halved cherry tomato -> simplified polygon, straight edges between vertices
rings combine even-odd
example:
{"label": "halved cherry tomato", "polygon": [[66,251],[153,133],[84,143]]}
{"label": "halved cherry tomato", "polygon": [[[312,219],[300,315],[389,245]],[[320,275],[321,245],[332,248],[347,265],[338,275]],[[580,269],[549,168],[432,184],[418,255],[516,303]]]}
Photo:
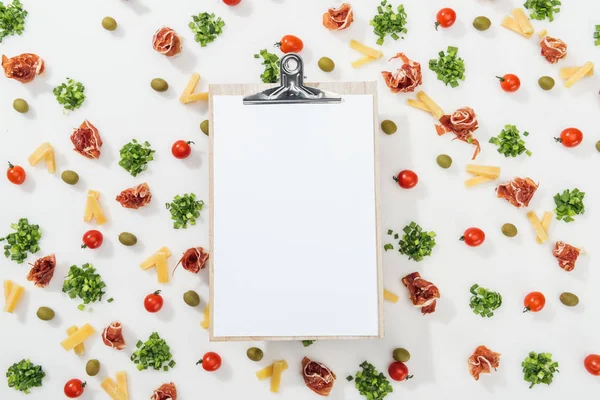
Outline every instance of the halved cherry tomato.
{"label": "halved cherry tomato", "polygon": [[229,6],[234,6],[240,3],[242,1],[240,0],[223,0],[224,3]]}
{"label": "halved cherry tomato", "polygon": [[67,397],[71,398],[75,398],[79,397],[83,394],[86,383],[78,379],[71,379],[65,384],[64,389],[64,393]]}
{"label": "halved cherry tomato", "polygon": [[413,377],[413,375],[408,375],[409,371],[407,366],[402,362],[393,362],[389,365],[388,372],[390,378],[396,381],[402,381],[407,380]]}
{"label": "halved cherry tomato", "polygon": [[591,374],[596,376],[600,376],[600,355],[596,354],[589,354],[584,360],[584,365],[587,371]]}
{"label": "halved cherry tomato", "polygon": [[481,229],[472,227],[467,229],[459,240],[464,241],[467,245],[472,247],[476,247],[482,244],[485,240],[485,233]]}
{"label": "halved cherry tomato", "polygon": [[520,87],[520,80],[516,75],[512,74],[505,74],[504,76],[500,77],[501,76],[497,76],[495,77],[499,79],[501,87],[505,92],[516,92]]}
{"label": "halved cherry tomato", "polygon": [[20,185],[25,181],[26,175],[26,174],[23,168],[19,166],[15,166],[9,162],[9,164],[8,162],[9,167],[7,171],[7,177],[10,182],[16,185]]}
{"label": "halved cherry tomato", "polygon": [[83,243],[80,248],[86,248],[95,249],[100,247],[103,242],[103,234],[96,230],[91,230],[86,232],[83,236]]}
{"label": "halved cherry tomato", "polygon": [[207,371],[212,372],[218,370],[220,367],[222,362],[221,358],[217,353],[211,352],[207,352],[202,359],[197,362],[196,365],[201,364],[203,368]]}
{"label": "halved cherry tomato", "polygon": [[555,139],[555,141],[561,143],[566,147],[576,147],[582,142],[583,138],[583,133],[579,129],[575,128],[567,128],[561,132],[560,137]]}
{"label": "halved cherry tomato", "polygon": [[443,8],[437,13],[435,25],[436,31],[440,25],[443,28],[447,28],[452,26],[455,22],[457,17],[456,13],[453,9],[449,8]]}
{"label": "halved cherry tomato", "polygon": [[416,173],[410,170],[403,170],[396,176],[392,178],[397,182],[399,186],[405,189],[410,189],[417,185],[418,181],[418,177]]}
{"label": "halved cherry tomato", "polygon": [[163,304],[163,298],[160,294],[161,290],[158,290],[146,296],[144,300],[144,306],[147,312],[153,313],[157,312],[162,308]]}
{"label": "halved cherry tomato", "polygon": [[303,44],[302,40],[295,36],[291,35],[286,35],[282,37],[281,41],[276,43],[275,46],[280,48],[283,53],[287,53],[291,52],[298,53],[303,49]]}
{"label": "halved cherry tomato", "polygon": [[523,312],[538,312],[542,310],[545,304],[545,296],[540,292],[531,292],[525,297],[524,302],[525,307]]}
{"label": "halved cherry tomato", "polygon": [[184,159],[188,157],[191,153],[191,148],[190,144],[195,144],[194,142],[190,141],[178,140],[173,144],[172,149],[172,153],[174,157],[180,159]]}

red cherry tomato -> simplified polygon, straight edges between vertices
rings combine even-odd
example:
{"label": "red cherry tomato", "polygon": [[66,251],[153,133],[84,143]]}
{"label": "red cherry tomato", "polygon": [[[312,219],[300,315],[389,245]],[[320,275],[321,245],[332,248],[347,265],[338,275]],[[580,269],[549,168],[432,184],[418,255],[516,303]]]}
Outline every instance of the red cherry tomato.
{"label": "red cherry tomato", "polygon": [[79,397],[83,394],[86,383],[78,379],[71,379],[65,384],[64,389],[64,393],[67,397],[71,398],[75,398]]}
{"label": "red cherry tomato", "polygon": [[86,232],[83,236],[83,243],[81,247],[82,248],[86,248],[95,249],[99,247],[100,247],[103,242],[103,237],[102,233],[96,230],[91,230]]}
{"label": "red cherry tomato", "polygon": [[276,43],[275,46],[280,48],[283,53],[287,53],[291,52],[298,53],[303,49],[303,44],[302,40],[295,36],[291,35],[284,35],[281,41]]}
{"label": "red cherry tomato", "polygon": [[240,3],[242,1],[240,0],[223,0],[224,3],[229,6],[234,6]]}
{"label": "red cherry tomato", "polygon": [[190,144],[195,144],[194,142],[190,141],[178,140],[173,144],[172,149],[172,153],[174,157],[180,159],[184,159],[188,157],[191,153],[191,148]]}
{"label": "red cherry tomato", "polygon": [[460,240],[465,242],[469,246],[476,247],[482,244],[485,240],[485,233],[481,229],[472,227],[474,228],[468,228],[464,233]]}
{"label": "red cherry tomato", "polygon": [[144,300],[144,306],[146,310],[151,313],[156,313],[162,308],[163,304],[163,298],[160,294],[161,290],[158,290],[146,296]]}
{"label": "red cherry tomato", "polygon": [[405,189],[409,189],[415,187],[418,182],[418,177],[416,173],[410,170],[403,170],[396,176],[392,178],[397,182],[399,186]]}
{"label": "red cherry tomato", "polygon": [[443,8],[437,13],[435,25],[436,31],[440,25],[443,28],[447,28],[452,26],[455,22],[457,17],[456,13],[453,9],[449,8]]}
{"label": "red cherry tomato", "polygon": [[389,365],[388,372],[390,378],[396,381],[402,381],[407,380],[413,377],[412,375],[408,375],[409,371],[407,366],[402,362],[393,362]]}
{"label": "red cherry tomato", "polygon": [[196,365],[201,364],[204,370],[211,372],[218,370],[220,367],[222,362],[221,358],[217,353],[211,352],[207,352],[202,359],[197,362]]}
{"label": "red cherry tomato", "polygon": [[596,354],[589,354],[584,360],[584,365],[587,371],[591,374],[595,376],[600,376],[600,355]]}
{"label": "red cherry tomato", "polygon": [[525,308],[523,312],[538,312],[542,310],[545,304],[545,296],[540,292],[531,292],[526,296],[524,300],[524,304]]}
{"label": "red cherry tomato", "polygon": [[10,182],[16,185],[20,185],[25,181],[26,175],[26,174],[23,168],[19,166],[15,166],[9,162],[9,164],[8,162],[9,167],[7,171],[7,177]]}
{"label": "red cherry tomato", "polygon": [[560,138],[555,138],[555,141],[561,143],[566,147],[576,147],[582,142],[583,138],[583,133],[579,129],[575,128],[567,128],[560,133]]}
{"label": "red cherry tomato", "polygon": [[499,79],[501,88],[506,92],[516,92],[520,87],[520,80],[516,75],[512,74],[505,74],[504,76],[500,77],[501,76],[497,76],[495,77]]}

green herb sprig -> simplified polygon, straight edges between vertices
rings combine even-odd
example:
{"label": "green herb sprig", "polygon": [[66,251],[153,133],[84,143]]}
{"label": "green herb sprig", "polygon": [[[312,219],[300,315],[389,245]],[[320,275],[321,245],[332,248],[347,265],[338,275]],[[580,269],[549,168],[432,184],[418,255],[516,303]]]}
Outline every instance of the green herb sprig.
{"label": "green herb sprig", "polygon": [[0,239],[0,242],[6,240],[7,244],[4,247],[4,255],[14,261],[20,264],[26,259],[29,253],[33,254],[40,250],[39,241],[41,238],[41,233],[38,225],[30,224],[29,223],[27,218],[21,218],[18,222],[10,225],[16,232],[11,233]]}
{"label": "green herb sprig", "polygon": [[142,144],[135,139],[132,139],[132,141],[126,144],[121,148],[120,153],[121,160],[119,161],[119,165],[129,172],[132,176],[136,176],[141,172],[147,169],[148,163],[153,160],[153,154],[156,152],[150,147],[150,143],[146,141]]}
{"label": "green herb sprig", "polygon": [[523,6],[531,11],[530,18],[537,20],[543,20],[548,18],[551,23],[554,19],[554,14],[560,12],[561,1],[557,0],[526,0]]}
{"label": "green herb sprig", "polygon": [[549,353],[540,353],[530,352],[527,358],[522,363],[524,378],[525,381],[530,383],[530,389],[537,384],[546,384],[548,385],[552,383],[555,373],[558,373],[558,363],[552,361],[552,355]]}
{"label": "green herb sprig", "polygon": [[96,302],[101,300],[105,292],[106,285],[94,267],[91,264],[87,263],[80,268],[75,265],[71,266],[68,274],[64,281],[62,291],[68,294],[71,299],[79,298],[84,302],[77,307],[82,311],[85,309],[85,305]]}
{"label": "green herb sprig", "polygon": [[406,23],[407,25],[407,15],[402,4],[396,7],[396,12],[394,12],[392,4],[387,4],[387,0],[383,0],[380,6],[377,7],[378,15],[377,13],[369,23],[373,27],[375,35],[379,37],[376,43],[381,46],[384,42],[385,38],[388,34],[395,40],[400,39],[398,34],[402,35],[407,33]]}
{"label": "green herb sprig", "polygon": [[465,69],[464,60],[457,56],[458,52],[458,47],[448,46],[446,55],[443,50],[438,53],[439,57],[438,59],[431,59],[429,62],[429,68],[436,73],[438,79],[446,84],[446,87],[449,83],[452,88],[459,86],[459,80],[465,80]]}
{"label": "green herb sprig", "polygon": [[265,70],[260,76],[263,83],[277,83],[279,80],[280,65],[279,64],[279,58],[277,55],[270,53],[265,49],[261,49],[259,54],[254,54],[254,58],[258,59],[258,58],[262,57],[263,59],[261,65],[265,66]]}
{"label": "green herb sprig", "polygon": [[[519,131],[515,125],[505,125],[505,127],[497,137],[493,137],[489,139],[489,143],[496,144],[498,147],[497,151],[507,157],[516,157],[524,152],[529,156],[533,153],[525,147],[525,141],[522,139]],[[522,136],[527,136],[530,134],[526,131],[524,131]]]}
{"label": "green herb sprig", "polygon": [[8,382],[8,386],[14,388],[15,390],[24,392],[25,394],[29,394],[31,388],[42,386],[42,381],[45,376],[46,375],[41,366],[36,365],[27,360],[23,359],[9,367],[6,373],[6,375]]}
{"label": "green herb sprig", "polygon": [[18,0],[13,0],[12,3],[5,6],[3,2],[0,1],[0,42],[1,44],[4,37],[16,35],[21,35],[24,30],[25,19],[29,12],[23,9],[22,3]]}
{"label": "green herb sprig", "polygon": [[[404,233],[398,243],[399,245],[399,252],[404,255],[408,256],[409,260],[421,261],[425,257],[431,255],[432,251],[436,244],[435,239],[436,233],[424,231],[419,225],[414,222],[412,222],[403,228]],[[398,233],[393,235],[397,240]]]}
{"label": "green herb sprig", "polygon": [[384,374],[377,371],[374,366],[366,361],[365,361],[359,365],[363,369],[358,371],[357,370],[355,377],[355,386],[361,395],[365,396],[369,400],[383,400],[388,394],[393,392],[393,388]]}
{"label": "green herb sprig", "polygon": [[307,347],[313,344],[314,342],[314,340],[302,340],[302,343],[304,347]]}
{"label": "green herb sprig", "polygon": [[176,362],[172,358],[170,348],[164,339],[160,338],[157,332],[153,332],[146,342],[138,341],[136,345],[137,350],[135,350],[130,359],[135,363],[139,371],[145,370],[149,368],[156,370],[160,370],[167,371],[175,366]]}
{"label": "green herb sprig", "polygon": [[83,84],[68,77],[66,81],[53,89],[53,92],[59,104],[63,105],[65,110],[73,110],[77,109],[82,105],[86,98],[85,93],[84,95],[85,88]]}
{"label": "green herb sprig", "polygon": [[493,311],[499,308],[502,304],[502,296],[497,292],[493,292],[481,287],[477,284],[474,284],[470,289],[471,296],[470,301],[470,306],[474,313],[481,316],[483,318],[489,318],[494,315]]}
{"label": "green herb sprig", "polygon": [[194,34],[196,42],[200,43],[201,47],[206,47],[207,44],[212,42],[222,33],[222,29],[225,25],[224,21],[219,17],[215,17],[214,13],[203,12],[192,16],[192,21],[188,25]]}
{"label": "green herb sprig", "polygon": [[188,224],[192,225],[196,225],[196,220],[199,216],[204,204],[203,200],[196,200],[196,195],[192,193],[190,194],[178,195],[174,197],[173,201],[170,203],[166,203],[166,209],[170,211],[172,220],[175,221],[173,225],[175,229],[183,228],[186,229]]}
{"label": "green herb sprig", "polygon": [[594,41],[595,46],[599,46],[600,44],[600,25],[595,25],[595,31],[593,35],[595,42]]}
{"label": "green herb sprig", "polygon": [[583,201],[585,193],[576,188],[571,191],[569,189],[565,190],[562,194],[558,193],[554,196],[554,201],[556,206],[555,211],[557,221],[558,220],[563,220],[568,223],[574,221],[574,216],[584,214],[585,208]]}

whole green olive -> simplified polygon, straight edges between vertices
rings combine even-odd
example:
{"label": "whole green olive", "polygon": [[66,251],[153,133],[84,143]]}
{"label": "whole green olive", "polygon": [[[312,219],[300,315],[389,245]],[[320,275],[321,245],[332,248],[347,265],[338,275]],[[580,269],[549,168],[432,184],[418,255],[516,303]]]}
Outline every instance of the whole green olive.
{"label": "whole green olive", "polygon": [[61,179],[66,183],[70,185],[74,185],[78,183],[79,179],[79,175],[74,171],[70,170],[66,170],[61,173]]}
{"label": "whole green olive", "polygon": [[205,120],[201,122],[200,127],[201,131],[206,135],[208,136],[209,134],[209,121],[207,120]]}
{"label": "whole green olive", "polygon": [[381,128],[385,134],[389,135],[394,134],[397,130],[397,126],[393,121],[389,120],[383,120],[381,124]]}
{"label": "whole green olive", "polygon": [[409,361],[410,357],[410,353],[406,349],[402,348],[395,348],[393,352],[393,359],[400,362],[405,362]]}
{"label": "whole green olive", "polygon": [[247,349],[247,357],[251,360],[257,362],[261,360],[262,360],[263,356],[264,355],[262,350],[256,347],[252,347]]}
{"label": "whole green olive", "polygon": [[191,307],[195,307],[199,305],[200,303],[200,298],[198,294],[194,291],[193,290],[189,290],[184,293],[183,298],[185,303]]}
{"label": "whole green olive", "polygon": [[506,223],[502,225],[501,230],[504,235],[508,237],[514,237],[518,234],[518,230],[515,225],[514,225],[510,223]]}
{"label": "whole green olive", "polygon": [[107,30],[110,31],[114,31],[117,27],[117,23],[115,19],[107,16],[108,17],[103,18],[102,23],[102,27]]}
{"label": "whole green olive", "polygon": [[158,92],[163,92],[167,90],[168,90],[169,85],[168,84],[164,79],[160,78],[155,78],[151,81],[150,85],[152,89]]}
{"label": "whole green olive", "polygon": [[36,314],[39,319],[44,321],[48,321],[52,320],[55,316],[55,313],[51,308],[43,306],[45,307],[39,307]]}
{"label": "whole green olive", "polygon": [[127,232],[122,232],[121,234],[120,232],[118,239],[120,243],[126,246],[133,246],[138,243],[137,242],[137,238],[134,234]]}
{"label": "whole green olive", "polygon": [[452,164],[452,158],[449,156],[445,154],[440,154],[442,155],[438,155],[436,159],[437,164],[442,168],[447,169],[448,167],[449,169]]}
{"label": "whole green olive", "polygon": [[600,141],[598,141],[595,146],[597,151],[600,152]]}
{"label": "whole green olive", "polygon": [[555,80],[551,77],[547,76],[543,76],[538,79],[538,83],[541,88],[546,91],[547,91],[551,90],[554,86],[555,84]]}
{"label": "whole green olive", "polygon": [[491,23],[490,19],[484,16],[479,16],[474,19],[473,23],[473,27],[478,30],[481,31],[485,31],[490,28],[491,24]]}
{"label": "whole green olive", "polygon": [[331,72],[335,69],[335,64],[332,59],[331,59],[327,57],[323,57],[319,59],[318,64],[319,67],[322,71],[327,72]]}
{"label": "whole green olive", "polygon": [[560,300],[562,304],[569,307],[573,307],[579,304],[579,300],[578,296],[572,293],[567,292],[563,292],[560,296]]}
{"label": "whole green olive", "polygon": [[17,112],[22,113],[27,113],[29,110],[29,106],[26,100],[19,98],[18,98],[13,101],[13,107]]}
{"label": "whole green olive", "polygon": [[90,359],[86,364],[86,373],[90,376],[95,376],[99,373],[100,367],[100,362],[96,359]]}

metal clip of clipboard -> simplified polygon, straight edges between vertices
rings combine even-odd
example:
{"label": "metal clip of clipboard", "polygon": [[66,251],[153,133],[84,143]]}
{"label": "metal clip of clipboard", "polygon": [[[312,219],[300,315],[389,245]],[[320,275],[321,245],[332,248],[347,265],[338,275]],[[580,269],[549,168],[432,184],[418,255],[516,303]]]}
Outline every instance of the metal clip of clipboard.
{"label": "metal clip of clipboard", "polygon": [[304,81],[303,61],[301,57],[294,53],[288,53],[280,60],[280,72],[281,84],[279,87],[271,88],[253,95],[244,97],[242,103],[246,105],[277,104],[320,103],[339,103],[343,99],[338,95],[315,88],[304,86]]}

